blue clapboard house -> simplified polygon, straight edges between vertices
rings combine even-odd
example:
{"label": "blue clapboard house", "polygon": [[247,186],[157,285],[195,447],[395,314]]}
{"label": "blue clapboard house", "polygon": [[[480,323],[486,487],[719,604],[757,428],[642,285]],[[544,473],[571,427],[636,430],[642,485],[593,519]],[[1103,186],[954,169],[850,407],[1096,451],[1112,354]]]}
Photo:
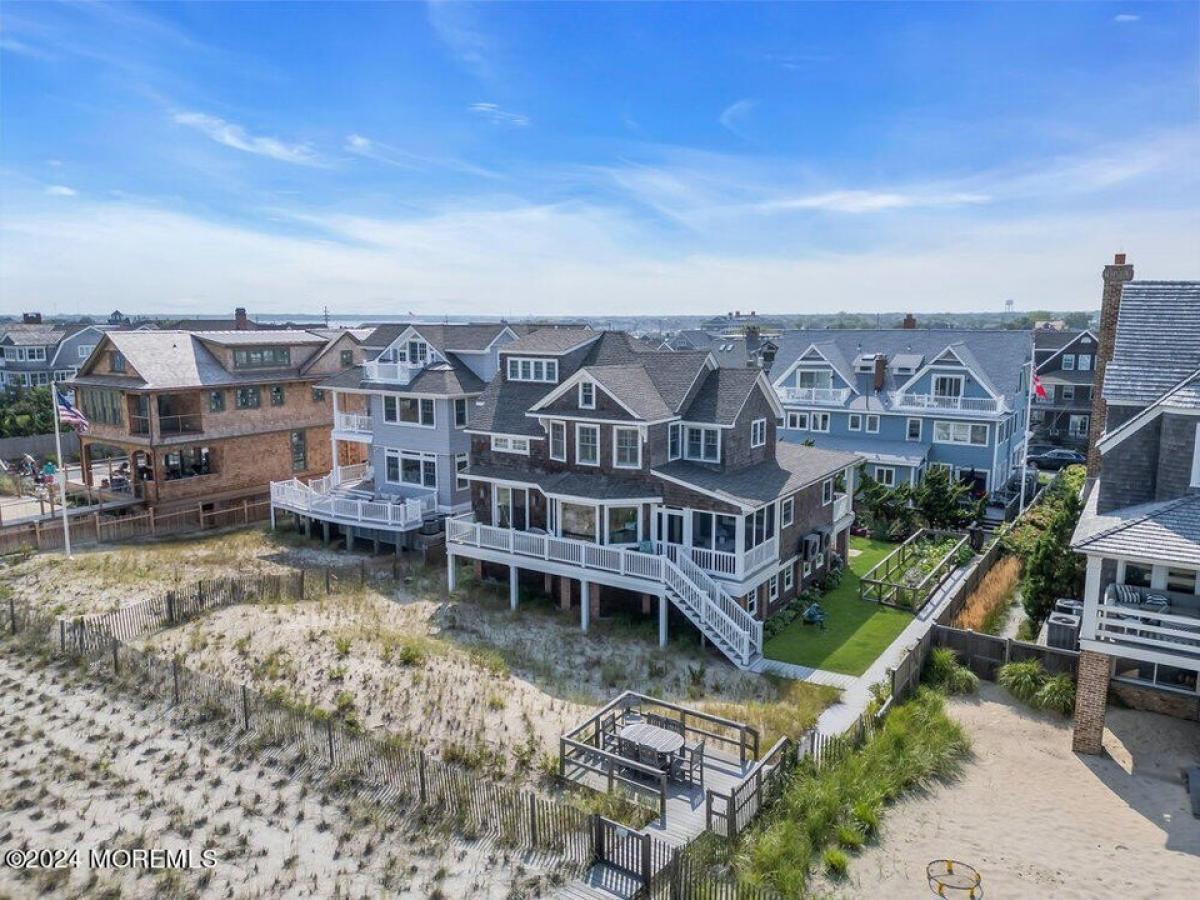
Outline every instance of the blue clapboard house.
{"label": "blue clapboard house", "polygon": [[947,467],[955,477],[972,485],[977,495],[1001,500],[1019,479],[1027,429],[1027,404],[1033,343],[1029,331],[899,329],[794,331],[783,335],[769,376],[786,411],[779,439],[797,442],[811,441],[817,447],[861,453],[866,459],[866,473],[887,486],[916,482],[932,467]]}

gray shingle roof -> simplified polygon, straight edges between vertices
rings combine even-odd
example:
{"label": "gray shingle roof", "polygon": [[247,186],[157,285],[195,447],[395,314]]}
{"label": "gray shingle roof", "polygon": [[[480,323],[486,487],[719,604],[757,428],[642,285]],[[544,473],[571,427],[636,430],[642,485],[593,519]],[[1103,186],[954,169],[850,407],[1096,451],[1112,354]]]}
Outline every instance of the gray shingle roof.
{"label": "gray shingle roof", "polygon": [[724,425],[732,425],[762,373],[759,369],[720,368],[708,372],[700,388],[686,410],[681,413],[686,420]]}
{"label": "gray shingle roof", "polygon": [[318,386],[323,388],[372,390],[400,394],[424,394],[445,395],[478,394],[484,390],[486,384],[467,367],[460,363],[436,363],[425,368],[406,385],[383,382],[374,382],[363,379],[363,367],[357,366],[324,379]]}
{"label": "gray shingle roof", "polygon": [[841,437],[809,432],[790,432],[780,431],[781,440],[790,443],[801,443],[805,440],[812,440],[817,448],[860,454],[869,462],[890,465],[918,466],[924,462],[928,455],[931,446],[930,442],[874,440],[875,435],[867,435],[863,437]]}
{"label": "gray shingle roof", "polygon": [[861,461],[860,455],[780,442],[776,447],[776,458],[738,470],[722,472],[682,460],[655,467],[653,471],[685,483],[743,506],[757,506],[831,476]]}
{"label": "gray shingle roof", "polygon": [[786,332],[778,341],[779,347],[771,371],[772,381],[782,375],[813,343],[828,357],[839,356],[831,361],[842,377],[855,384],[852,361],[862,354],[885,353],[890,360],[885,375],[884,391],[894,391],[910,379],[912,375],[895,373],[891,364],[892,358],[899,354],[918,354],[924,356],[926,365],[950,346],[979,366],[977,371],[994,389],[1011,398],[1017,393],[1022,365],[1032,357],[1031,332],[1025,331],[953,329],[846,329],[842,330],[804,330]]}
{"label": "gray shingle roof", "polygon": [[1095,512],[1099,485],[1093,487],[1072,541],[1073,548],[1081,552],[1150,559],[1163,563],[1174,563],[1195,568],[1200,567],[1200,493],[1167,501],[1137,505],[1099,515]]}
{"label": "gray shingle roof", "polygon": [[201,332],[197,336],[200,340],[220,346],[268,346],[291,345],[324,345],[328,340],[318,334],[304,330],[277,330],[264,332],[256,331],[211,331]]}
{"label": "gray shingle roof", "polygon": [[511,469],[501,466],[479,464],[471,461],[468,471],[470,475],[537,485],[546,495],[570,496],[601,500],[637,499],[662,496],[661,486],[637,479],[608,474],[594,473],[546,472],[521,469]]}
{"label": "gray shingle roof", "polygon": [[432,323],[407,322],[403,323],[386,323],[376,326],[364,341],[367,346],[383,348],[389,345],[411,327],[436,349],[443,353],[456,350],[469,352],[485,350],[507,325],[503,322],[493,323]]}
{"label": "gray shingle roof", "polygon": [[47,328],[45,329],[15,329],[2,333],[2,339],[4,343],[14,346],[50,346],[57,345],[65,336],[65,331],[56,329]]}
{"label": "gray shingle roof", "polygon": [[646,368],[641,365],[627,364],[623,365],[589,366],[585,370],[602,388],[629,408],[638,418],[648,421],[654,421],[672,416],[675,411],[664,399]]}
{"label": "gray shingle roof", "polygon": [[1200,367],[1200,281],[1175,282],[1133,281],[1124,284],[1118,317],[1113,356],[1105,370],[1103,396],[1110,403],[1121,405],[1149,405]]}
{"label": "gray shingle roof", "polygon": [[599,338],[601,333],[587,329],[565,328],[540,328],[520,337],[516,342],[504,346],[504,352],[516,354],[524,353],[547,354],[560,354],[565,353],[589,341]]}

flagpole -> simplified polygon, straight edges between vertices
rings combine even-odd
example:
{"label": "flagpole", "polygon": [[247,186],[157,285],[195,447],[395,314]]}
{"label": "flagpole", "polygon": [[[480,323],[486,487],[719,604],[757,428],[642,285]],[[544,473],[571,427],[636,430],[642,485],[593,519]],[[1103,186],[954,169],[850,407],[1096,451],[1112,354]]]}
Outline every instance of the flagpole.
{"label": "flagpole", "polygon": [[52,395],[52,407],[56,449],[60,475],[59,479],[60,484],[65,551],[68,558],[73,558],[69,531],[69,517],[67,511],[66,476],[67,471],[62,449],[59,422],[58,382],[51,381]]}
{"label": "flagpole", "polygon": [[1029,377],[1027,381],[1027,404],[1024,425],[1022,462],[1021,496],[1019,514],[1024,514],[1026,504],[1028,465],[1028,438],[1030,433],[1032,396],[1034,392],[1034,379],[1036,375],[1034,367],[1034,361],[1032,357],[1029,366]]}

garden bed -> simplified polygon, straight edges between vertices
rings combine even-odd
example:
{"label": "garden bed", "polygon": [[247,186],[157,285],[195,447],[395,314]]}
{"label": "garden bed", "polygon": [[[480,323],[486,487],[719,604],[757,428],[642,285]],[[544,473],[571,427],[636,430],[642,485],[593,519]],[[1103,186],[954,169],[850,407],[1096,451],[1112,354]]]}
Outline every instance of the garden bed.
{"label": "garden bed", "polygon": [[911,537],[862,577],[859,586],[860,599],[915,612],[923,608],[942,581],[955,569],[970,562],[974,555],[968,544],[968,537],[962,533],[923,529]]}

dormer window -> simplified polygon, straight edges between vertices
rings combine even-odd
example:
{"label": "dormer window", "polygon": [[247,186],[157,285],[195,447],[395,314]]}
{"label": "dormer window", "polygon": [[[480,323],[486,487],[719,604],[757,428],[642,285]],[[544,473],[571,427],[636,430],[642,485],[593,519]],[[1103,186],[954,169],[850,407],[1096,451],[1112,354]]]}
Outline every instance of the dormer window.
{"label": "dormer window", "polygon": [[948,397],[957,398],[963,396],[964,380],[962,375],[934,375],[932,381],[933,393],[934,397]]}
{"label": "dormer window", "polygon": [[126,370],[126,361],[124,355],[119,351],[111,351],[109,358],[109,368],[111,372],[118,373],[124,373]]}
{"label": "dormer window", "polygon": [[233,354],[234,369],[267,368],[286,367],[290,366],[290,347],[251,347],[234,349]]}
{"label": "dormer window", "polygon": [[422,340],[409,340],[407,346],[407,357],[410,365],[422,365],[428,361],[428,344]]}
{"label": "dormer window", "polygon": [[796,386],[800,388],[809,388],[828,389],[832,387],[832,373],[828,370],[810,370],[798,370],[796,374]]}
{"label": "dormer window", "polygon": [[688,426],[686,430],[685,453],[685,458],[689,460],[714,463],[720,462],[720,442],[719,429],[712,427]]}
{"label": "dormer window", "polygon": [[751,424],[751,447],[755,448],[764,446],[766,442],[767,423],[765,418],[754,420]]}
{"label": "dormer window", "polygon": [[596,403],[594,382],[588,381],[581,381],[578,387],[578,404],[581,409],[595,409]]}
{"label": "dormer window", "polygon": [[551,359],[507,357],[507,377],[509,381],[516,381],[546,383],[556,383],[558,379],[558,361]]}

